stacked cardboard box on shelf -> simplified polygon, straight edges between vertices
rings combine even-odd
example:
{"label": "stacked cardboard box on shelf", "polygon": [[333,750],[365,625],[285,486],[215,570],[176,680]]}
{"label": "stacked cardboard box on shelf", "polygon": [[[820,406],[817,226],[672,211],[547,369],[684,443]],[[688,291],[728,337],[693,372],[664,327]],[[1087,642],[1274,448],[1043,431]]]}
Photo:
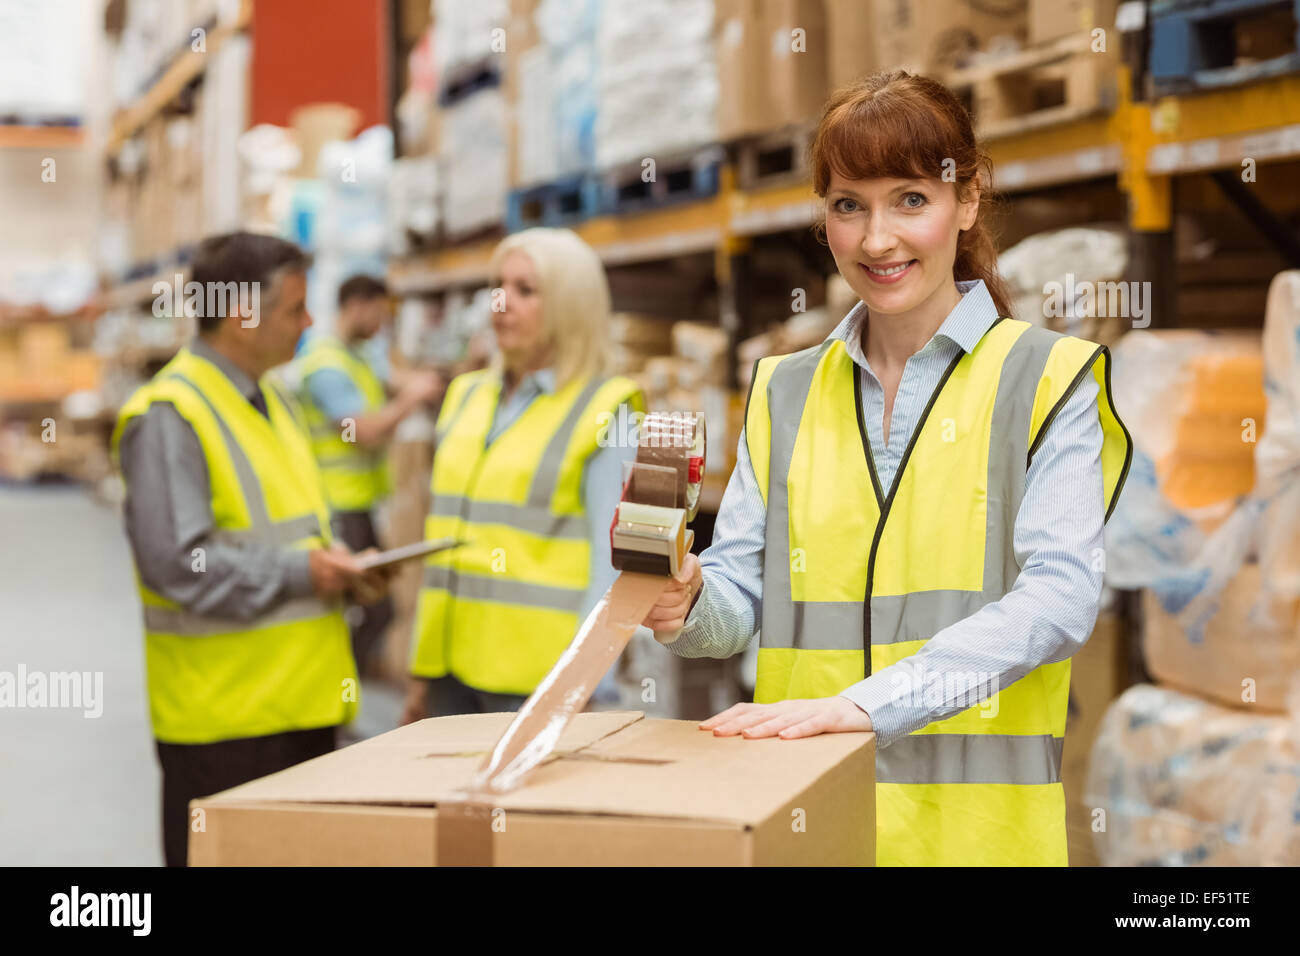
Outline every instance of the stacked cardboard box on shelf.
{"label": "stacked cardboard box on shelf", "polygon": [[640,372],[651,362],[666,356],[672,350],[672,321],[661,317],[627,312],[611,315],[610,328],[612,371],[616,374],[631,374]]}
{"label": "stacked cardboard box on shelf", "polygon": [[996,38],[1004,38],[1013,43],[1022,43],[1028,31],[1027,4],[990,5],[966,0],[872,0],[871,7],[877,69],[906,69],[912,72],[935,74],[964,62],[973,52],[984,49]]}
{"label": "stacked cardboard box on shelf", "polygon": [[716,0],[715,44],[719,86],[717,125],[719,138],[732,139],[815,120],[824,102],[828,85],[826,14],[821,0]]}
{"label": "stacked cardboard box on shelf", "polygon": [[101,370],[99,357],[87,349],[74,347],[74,332],[80,332],[73,321],[55,319],[0,327],[0,402],[41,401],[58,401],[71,392],[94,389],[98,386]]}
{"label": "stacked cardboard box on shelf", "polygon": [[[392,490],[385,506],[385,547],[394,548],[424,540],[425,517],[429,512],[430,480],[435,446],[431,438],[412,437],[412,429],[405,426],[388,453]],[[400,567],[389,588],[394,608],[394,618],[385,639],[380,665],[385,676],[397,681],[404,680],[409,673],[409,653],[413,637],[416,600],[424,570],[423,562],[408,562]],[[416,422],[415,436],[419,434],[419,422]]]}

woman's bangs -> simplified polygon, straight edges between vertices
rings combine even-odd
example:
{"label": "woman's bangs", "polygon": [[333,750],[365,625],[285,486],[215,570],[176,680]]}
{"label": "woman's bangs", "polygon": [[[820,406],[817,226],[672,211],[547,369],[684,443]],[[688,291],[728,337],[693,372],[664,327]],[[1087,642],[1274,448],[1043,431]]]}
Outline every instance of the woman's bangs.
{"label": "woman's bangs", "polygon": [[839,115],[832,117],[824,133],[823,146],[828,168],[848,180],[879,178],[935,178],[942,174],[945,155],[942,133],[936,117],[921,117],[916,111],[893,108],[875,99],[842,108]]}

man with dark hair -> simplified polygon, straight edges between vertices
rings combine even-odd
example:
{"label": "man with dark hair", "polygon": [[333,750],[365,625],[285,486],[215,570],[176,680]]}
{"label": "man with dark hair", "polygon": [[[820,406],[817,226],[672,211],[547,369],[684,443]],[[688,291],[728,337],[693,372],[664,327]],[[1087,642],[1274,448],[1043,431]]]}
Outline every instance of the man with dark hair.
{"label": "man with dark hair", "polygon": [[[391,320],[387,288],[381,280],[361,273],[347,279],[338,290],[339,310],[334,335],[317,335],[310,343],[296,366],[302,382],[300,396],[308,421],[313,450],[324,477],[326,492],[341,538],[355,551],[379,545],[372,510],[388,494],[387,445],[398,424],[422,403],[440,397],[446,383],[431,371],[407,372],[391,401],[385,383],[387,369],[375,370],[371,363],[379,357],[363,355],[363,346]],[[372,606],[349,608],[353,651],[360,671],[365,674],[367,662],[393,618],[391,602],[385,600]]]}
{"label": "man with dark hair", "polygon": [[351,720],[358,707],[358,683],[340,600],[349,594],[376,601],[387,589],[383,575],[363,572],[352,554],[334,542],[329,509],[297,403],[266,372],[292,358],[300,333],[312,323],[305,307],[307,257],[293,244],[269,236],[235,233],[206,239],[196,251],[185,301],[197,311],[199,335],[123,405],[112,440],[126,485],[125,517],[143,609],[151,719],[163,776],[163,838],[167,865],[185,865],[191,801],[333,750],[337,726]]}

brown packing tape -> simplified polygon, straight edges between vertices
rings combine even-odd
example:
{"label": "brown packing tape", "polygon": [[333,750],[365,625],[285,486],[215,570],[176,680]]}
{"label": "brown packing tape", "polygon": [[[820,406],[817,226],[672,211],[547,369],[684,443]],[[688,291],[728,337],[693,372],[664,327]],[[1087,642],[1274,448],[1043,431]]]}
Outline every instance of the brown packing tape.
{"label": "brown packing tape", "polygon": [[691,481],[689,476],[690,460],[697,452],[702,462],[706,455],[706,439],[704,419],[699,415],[675,413],[651,413],[643,419],[639,432],[639,445],[636,457],[638,463],[672,468],[677,474],[675,507],[688,509],[689,517],[693,517],[703,475],[701,470],[695,482]]}
{"label": "brown packing tape", "polygon": [[449,801],[438,804],[435,831],[435,864],[441,867],[486,867],[494,865],[493,806],[477,800],[469,799],[463,801]]}
{"label": "brown packing tape", "polygon": [[[671,582],[671,577],[623,571],[579,628],[577,635],[523,706],[481,767],[475,784],[481,792],[503,792],[518,786],[526,776],[550,755],[572,716],[585,706],[601,677],[621,654],[632,634]],[[676,475],[675,506],[685,510],[687,521],[695,515],[702,480],[706,436],[703,416],[690,413],[650,413],[641,421],[636,464],[671,468]],[[646,479],[657,498],[670,490],[656,479],[655,467],[634,471],[634,484]],[[687,532],[679,544],[689,549],[692,532]],[[699,458],[692,482],[691,459]]]}
{"label": "brown packing tape", "polygon": [[671,580],[654,575],[623,572],[590,614],[568,648],[527,701],[480,768],[480,782],[484,790],[502,791],[511,789],[550,754],[571,717],[585,705],[595,687]]}

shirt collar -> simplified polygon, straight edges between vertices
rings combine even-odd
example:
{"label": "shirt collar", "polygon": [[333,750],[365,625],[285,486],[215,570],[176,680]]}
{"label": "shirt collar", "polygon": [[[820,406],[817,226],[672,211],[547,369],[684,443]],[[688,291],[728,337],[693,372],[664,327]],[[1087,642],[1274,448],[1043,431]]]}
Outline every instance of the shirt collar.
{"label": "shirt collar", "polygon": [[[955,282],[961,298],[935,333],[934,338],[942,337],[956,344],[966,353],[971,352],[998,317],[997,309],[982,279]],[[854,361],[865,367],[866,361],[861,349],[861,323],[868,317],[865,302],[859,302],[846,316],[831,334],[830,338],[842,340]]]}
{"label": "shirt collar", "polygon": [[[556,390],[556,382],[555,371],[551,366],[527,374],[520,382],[518,388],[523,389],[531,383],[541,392],[547,394],[553,394]],[[498,381],[503,387],[504,383],[504,368],[498,372]]]}
{"label": "shirt collar", "polygon": [[211,347],[200,335],[196,335],[188,348],[192,353],[214,364],[234,385],[241,395],[250,399],[259,394],[258,384],[227,358]]}

